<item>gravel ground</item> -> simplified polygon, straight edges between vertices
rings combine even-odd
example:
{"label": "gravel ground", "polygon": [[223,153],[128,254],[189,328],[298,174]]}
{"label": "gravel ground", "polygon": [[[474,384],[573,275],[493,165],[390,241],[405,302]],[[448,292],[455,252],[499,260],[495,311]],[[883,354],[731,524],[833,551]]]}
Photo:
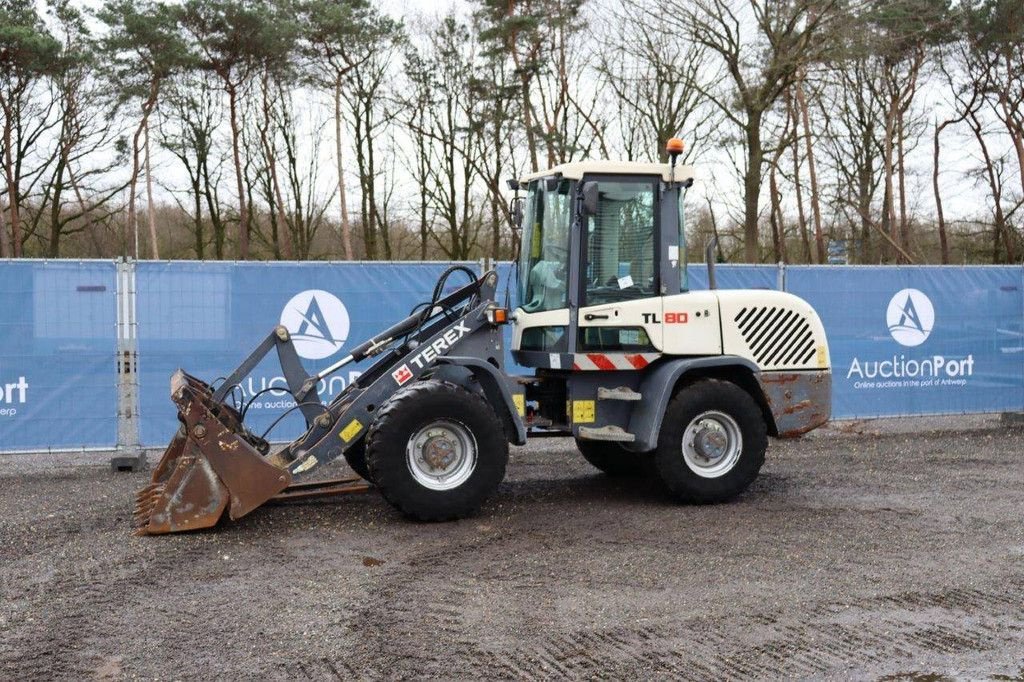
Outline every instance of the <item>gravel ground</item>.
{"label": "gravel ground", "polygon": [[507,482],[477,518],[431,526],[403,521],[374,493],[326,501],[268,507],[211,532],[143,538],[130,535],[132,497],[145,475],[110,473],[99,454],[0,457],[0,679],[271,678],[275,679],[600,677],[615,678],[745,679],[786,677],[929,680],[952,678],[1024,680],[1024,430],[994,418],[949,418],[840,423],[797,441],[773,442],[763,473],[749,492],[732,504],[706,507],[678,506],[646,480],[616,481],[592,471],[567,440],[542,440],[513,451]]}

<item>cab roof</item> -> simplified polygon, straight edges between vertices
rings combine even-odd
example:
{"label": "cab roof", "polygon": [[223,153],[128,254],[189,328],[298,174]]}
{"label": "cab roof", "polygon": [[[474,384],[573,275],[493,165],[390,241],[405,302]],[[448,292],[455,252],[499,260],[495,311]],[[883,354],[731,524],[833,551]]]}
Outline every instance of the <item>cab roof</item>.
{"label": "cab roof", "polygon": [[[579,180],[586,174],[599,174],[659,176],[666,182],[672,181],[670,164],[666,163],[653,163],[629,161],[595,160],[587,160],[559,165],[547,170],[527,174],[521,177],[519,183],[525,184],[532,180],[559,175],[568,179]],[[674,178],[676,182],[685,182],[693,179],[695,174],[692,166],[684,165],[676,165]]]}

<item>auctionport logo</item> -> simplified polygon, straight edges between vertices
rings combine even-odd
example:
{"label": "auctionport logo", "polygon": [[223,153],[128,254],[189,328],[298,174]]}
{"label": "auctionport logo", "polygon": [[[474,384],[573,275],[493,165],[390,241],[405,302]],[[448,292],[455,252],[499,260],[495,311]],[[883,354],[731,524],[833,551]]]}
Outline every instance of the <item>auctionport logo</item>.
{"label": "auctionport logo", "polygon": [[928,337],[933,329],[935,316],[933,306],[929,298],[921,291],[911,288],[907,288],[896,293],[889,302],[887,313],[887,323],[889,331],[895,341],[904,346],[912,347],[921,345]]}
{"label": "auctionport logo", "polygon": [[19,376],[16,381],[10,382],[0,382],[0,417],[11,416],[16,416],[18,412],[18,405],[24,405],[27,400],[27,392],[29,385],[25,376]]}
{"label": "auctionport logo", "polygon": [[[902,353],[894,353],[885,357],[875,359],[853,358],[845,378],[854,380],[855,389],[920,388],[936,386],[964,386],[973,374],[974,364],[973,354],[962,356],[949,356],[934,354],[913,356]],[[916,347],[922,345],[929,337],[935,325],[935,312],[932,302],[922,291],[911,288],[899,290],[890,300],[886,312],[886,322],[888,330],[894,341],[905,347]]]}
{"label": "auctionport logo", "polygon": [[279,322],[289,330],[298,355],[303,359],[316,360],[326,358],[339,351],[347,339],[350,329],[350,319],[346,307],[335,295],[323,290],[307,290],[296,295],[285,305]]}

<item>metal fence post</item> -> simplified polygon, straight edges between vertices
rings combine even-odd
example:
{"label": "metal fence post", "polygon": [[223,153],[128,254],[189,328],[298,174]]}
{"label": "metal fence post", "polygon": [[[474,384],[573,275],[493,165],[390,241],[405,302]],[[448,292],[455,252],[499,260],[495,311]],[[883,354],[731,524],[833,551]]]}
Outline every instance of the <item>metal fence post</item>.
{"label": "metal fence post", "polygon": [[111,468],[116,471],[133,471],[145,469],[147,465],[145,453],[140,443],[138,416],[138,384],[137,371],[138,367],[135,277],[135,261],[118,261],[116,293],[117,309],[117,356],[118,378],[118,436],[115,456],[111,460]]}
{"label": "metal fence post", "polygon": [[786,265],[783,261],[779,261],[777,265],[777,290],[785,292],[786,290]]}
{"label": "metal fence post", "polygon": [[[1024,410],[1019,411],[1005,411],[1000,414],[1001,423],[1006,424],[1010,424],[1018,427],[1024,423]],[[1019,290],[1024,291],[1024,267],[1018,267],[1018,282]],[[1022,298],[1022,307],[1020,313],[1022,322],[1024,320],[1024,298]]]}

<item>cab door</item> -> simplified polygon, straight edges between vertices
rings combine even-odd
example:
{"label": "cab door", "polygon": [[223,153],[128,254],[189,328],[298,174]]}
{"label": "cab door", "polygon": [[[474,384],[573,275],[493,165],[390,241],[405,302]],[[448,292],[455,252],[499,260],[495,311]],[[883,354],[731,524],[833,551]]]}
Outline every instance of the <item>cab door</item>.
{"label": "cab door", "polygon": [[659,178],[639,176],[597,176],[585,178],[597,182],[598,198],[597,213],[584,219],[581,243],[582,248],[577,348],[578,352],[658,352],[663,348],[662,310],[657,255]]}

